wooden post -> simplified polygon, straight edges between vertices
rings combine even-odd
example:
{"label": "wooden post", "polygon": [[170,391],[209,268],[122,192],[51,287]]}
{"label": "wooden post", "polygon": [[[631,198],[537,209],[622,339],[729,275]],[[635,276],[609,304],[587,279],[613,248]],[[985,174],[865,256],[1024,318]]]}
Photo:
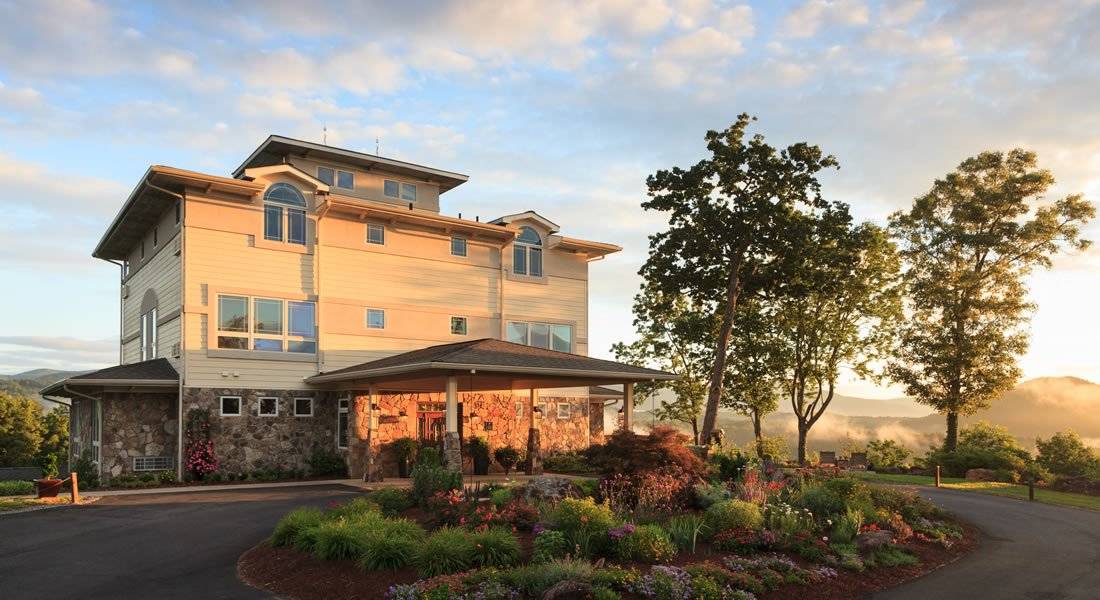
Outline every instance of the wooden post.
{"label": "wooden post", "polygon": [[941,487],[941,466],[936,464],[935,471],[935,487],[937,488]]}
{"label": "wooden post", "polygon": [[1029,501],[1035,501],[1035,493],[1034,480],[1029,478],[1028,483],[1028,493]]}
{"label": "wooden post", "polygon": [[624,382],[623,417],[623,430],[629,432],[633,432],[634,386],[633,382]]}
{"label": "wooden post", "polygon": [[72,504],[76,505],[80,503],[80,499],[78,487],[78,474],[75,472],[71,472],[71,500]]}

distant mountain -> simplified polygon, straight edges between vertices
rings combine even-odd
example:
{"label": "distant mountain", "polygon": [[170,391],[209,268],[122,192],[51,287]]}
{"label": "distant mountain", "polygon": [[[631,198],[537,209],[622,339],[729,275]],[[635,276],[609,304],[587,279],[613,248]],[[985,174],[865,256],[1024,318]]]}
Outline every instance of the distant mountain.
{"label": "distant mountain", "polygon": [[89,371],[64,371],[52,369],[39,368],[12,375],[0,375],[0,391],[33,398],[37,400],[44,409],[51,410],[56,404],[42,398],[39,394],[40,390],[56,382],[66,378],[88,372]]}

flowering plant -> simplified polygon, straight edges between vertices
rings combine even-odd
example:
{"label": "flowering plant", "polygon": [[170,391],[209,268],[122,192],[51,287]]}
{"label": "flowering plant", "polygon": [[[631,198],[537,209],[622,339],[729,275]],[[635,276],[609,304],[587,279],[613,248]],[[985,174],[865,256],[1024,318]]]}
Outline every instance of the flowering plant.
{"label": "flowering plant", "polygon": [[184,449],[185,469],[196,479],[200,480],[206,475],[218,470],[218,461],[215,454],[214,444],[211,438],[211,425],[210,412],[206,409],[195,408],[188,411],[185,435],[186,441]]}
{"label": "flowering plant", "polygon": [[753,553],[759,550],[762,545],[759,533],[755,530],[750,528],[736,528],[720,532],[713,537],[712,542],[713,547],[719,550],[741,553]]}

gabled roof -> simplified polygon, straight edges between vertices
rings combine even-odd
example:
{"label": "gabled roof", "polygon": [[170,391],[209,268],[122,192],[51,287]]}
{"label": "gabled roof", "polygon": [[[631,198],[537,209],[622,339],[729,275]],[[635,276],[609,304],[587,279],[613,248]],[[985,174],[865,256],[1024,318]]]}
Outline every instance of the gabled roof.
{"label": "gabled roof", "polygon": [[44,396],[65,396],[64,386],[108,386],[161,387],[178,385],[179,374],[169,361],[163,357],[149,360],[106,368],[70,377],[41,390],[40,394]]}
{"label": "gabled roof", "polygon": [[489,222],[496,224],[509,224],[516,220],[527,219],[533,220],[547,229],[552,233],[557,233],[561,228],[555,223],[544,217],[532,210],[529,210],[524,212],[500,217]]}
{"label": "gabled roof", "polygon": [[313,376],[306,379],[307,383],[320,383],[377,377],[421,371],[475,370],[479,372],[517,374],[562,377],[579,377],[639,381],[676,379],[674,374],[627,364],[485,338],[476,340],[428,347]]}
{"label": "gabled roof", "polygon": [[623,391],[606,386],[589,386],[589,396],[595,398],[623,398]]}
{"label": "gabled roof", "polygon": [[284,162],[283,157],[293,155],[332,161],[357,166],[366,170],[377,169],[418,179],[431,181],[439,184],[441,193],[454,188],[469,180],[466,175],[398,160],[277,135],[270,135],[233,172],[233,177],[240,177],[247,168],[275,165]]}

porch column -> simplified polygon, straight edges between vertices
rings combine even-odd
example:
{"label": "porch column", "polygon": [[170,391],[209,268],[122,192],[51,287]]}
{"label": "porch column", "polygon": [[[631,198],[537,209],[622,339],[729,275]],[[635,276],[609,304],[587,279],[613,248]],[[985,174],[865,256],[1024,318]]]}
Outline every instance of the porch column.
{"label": "porch column", "polygon": [[623,384],[624,393],[623,400],[624,404],[623,409],[623,430],[628,431],[633,431],[634,388],[634,384],[630,381]]}
{"label": "porch column", "polygon": [[526,456],[524,466],[525,475],[538,475],[542,474],[542,466],[540,450],[541,444],[538,417],[535,410],[537,405],[538,395],[538,390],[532,387],[529,391],[529,403],[528,407],[529,423],[529,431]]}
{"label": "porch column", "polygon": [[378,415],[374,408],[378,401],[378,390],[376,385],[370,383],[368,390],[367,430],[365,459],[366,465],[364,476],[364,480],[369,482],[380,481],[382,479],[374,447],[374,443],[377,433]]}
{"label": "porch column", "polygon": [[461,444],[458,428],[458,407],[457,376],[449,375],[446,381],[446,397],[444,451],[445,464],[449,470],[462,472]]}

